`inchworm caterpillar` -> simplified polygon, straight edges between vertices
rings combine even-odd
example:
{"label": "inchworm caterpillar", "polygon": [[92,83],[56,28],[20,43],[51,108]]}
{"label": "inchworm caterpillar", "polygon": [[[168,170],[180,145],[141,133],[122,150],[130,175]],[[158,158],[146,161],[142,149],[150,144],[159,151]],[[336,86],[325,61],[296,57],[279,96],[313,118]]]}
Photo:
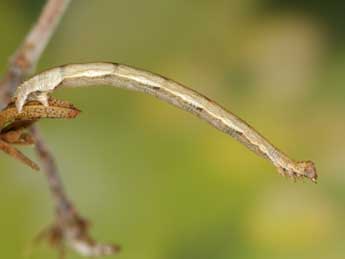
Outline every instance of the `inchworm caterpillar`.
{"label": "inchworm caterpillar", "polygon": [[15,93],[17,110],[21,111],[24,105],[27,100],[36,100],[47,106],[48,94],[54,90],[57,86],[76,87],[95,85],[107,85],[147,93],[193,114],[206,121],[219,130],[235,138],[251,150],[260,156],[272,162],[280,174],[295,178],[302,177],[307,177],[316,183],[317,177],[316,169],[313,162],[309,161],[295,161],[289,158],[249,125],[247,123],[208,98],[193,90],[165,77],[125,65],[112,63],[88,63],[84,64],[71,64],[50,69],[35,76],[21,84]]}

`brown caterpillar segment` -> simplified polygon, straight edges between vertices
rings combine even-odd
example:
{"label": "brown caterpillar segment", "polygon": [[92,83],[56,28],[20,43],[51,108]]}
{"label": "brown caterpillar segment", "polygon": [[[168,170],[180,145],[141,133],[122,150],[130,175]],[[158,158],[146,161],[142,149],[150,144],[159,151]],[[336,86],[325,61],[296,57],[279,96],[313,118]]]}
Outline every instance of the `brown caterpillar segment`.
{"label": "brown caterpillar segment", "polygon": [[312,181],[312,182],[317,183],[317,177],[318,177],[315,165],[312,161],[299,161],[297,162],[296,162],[294,167],[289,167],[289,168],[277,166],[278,171],[281,175],[289,177],[295,180],[296,179],[307,178]]}

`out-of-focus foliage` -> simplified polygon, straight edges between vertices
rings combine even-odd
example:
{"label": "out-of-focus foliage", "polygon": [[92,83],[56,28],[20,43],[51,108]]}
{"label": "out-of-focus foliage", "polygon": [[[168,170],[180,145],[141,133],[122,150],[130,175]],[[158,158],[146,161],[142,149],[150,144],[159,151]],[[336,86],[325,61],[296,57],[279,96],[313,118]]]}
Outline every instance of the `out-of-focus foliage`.
{"label": "out-of-focus foliage", "polygon": [[[315,160],[319,173],[319,184],[295,183],[281,177],[269,163],[257,157],[235,141],[192,116],[142,94],[107,88],[95,88],[58,91],[57,96],[71,101],[84,111],[78,119],[71,121],[41,121],[40,125],[47,140],[54,151],[67,189],[83,215],[93,220],[93,231],[99,239],[117,242],[124,248],[118,259],[159,259],[294,258],[312,259],[325,258],[344,258],[345,170],[345,119],[345,49],[343,40],[333,28],[344,24],[344,16],[329,21],[330,14],[326,17],[319,7],[320,1],[308,1],[308,5],[288,5],[281,1],[237,0],[229,1],[138,0],[96,1],[74,0],[38,66],[38,71],[57,65],[74,62],[107,61],[126,63],[159,73],[184,83],[216,100],[245,119],[294,158]],[[31,171],[7,156],[0,155],[0,236],[1,258],[20,258],[27,248],[32,237],[53,218],[51,202],[44,177]],[[2,0],[0,4],[0,72],[4,71],[8,57],[12,54],[39,13],[44,1]],[[33,259],[53,257],[52,251],[43,245],[33,248]],[[336,12],[343,9],[343,1],[331,1],[338,4],[340,8],[330,8]],[[68,258],[80,258],[72,253]],[[323,5],[326,9],[329,3],[324,1]]]}

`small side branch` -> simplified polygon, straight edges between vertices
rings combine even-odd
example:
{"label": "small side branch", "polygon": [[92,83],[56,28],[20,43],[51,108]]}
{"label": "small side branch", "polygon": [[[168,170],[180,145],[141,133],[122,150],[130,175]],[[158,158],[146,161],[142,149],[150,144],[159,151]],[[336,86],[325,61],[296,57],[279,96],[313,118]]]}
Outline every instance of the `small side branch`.
{"label": "small side branch", "polygon": [[73,206],[67,197],[65,193],[64,188],[61,181],[55,160],[51,152],[48,148],[38,130],[37,127],[31,127],[30,131],[34,140],[36,148],[36,152],[39,158],[42,165],[42,169],[46,174],[49,188],[55,203],[55,207],[58,214],[63,214],[70,211]]}

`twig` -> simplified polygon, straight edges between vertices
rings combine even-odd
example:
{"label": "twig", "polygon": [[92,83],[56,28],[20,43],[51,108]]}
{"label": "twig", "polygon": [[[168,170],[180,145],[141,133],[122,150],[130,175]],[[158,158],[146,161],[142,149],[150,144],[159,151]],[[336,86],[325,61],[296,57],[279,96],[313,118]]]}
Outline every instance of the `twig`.
{"label": "twig", "polygon": [[[61,248],[64,242],[65,243],[79,253],[86,256],[97,256],[113,254],[119,250],[118,246],[110,245],[100,245],[91,239],[88,232],[88,225],[85,220],[80,217],[75,208],[68,198],[64,190],[54,158],[37,129],[32,125],[31,132],[36,144],[36,150],[47,178],[49,187],[55,202],[56,212],[56,221],[47,233],[53,244],[57,244]],[[0,108],[5,107],[10,100],[11,96],[18,86],[34,69],[40,57],[48,43],[71,0],[48,0],[41,13],[36,23],[28,34],[20,47],[10,61],[8,68],[3,80],[0,84]]]}
{"label": "twig", "polygon": [[53,198],[55,202],[55,207],[58,214],[63,214],[69,211],[73,207],[71,203],[67,197],[64,190],[54,158],[51,152],[47,146],[44,142],[43,138],[38,131],[37,127],[31,127],[30,131],[35,141],[36,151],[39,158],[43,167],[42,170],[46,173],[49,187]]}
{"label": "twig", "polygon": [[116,245],[106,244],[100,244],[94,241],[89,235],[88,231],[89,225],[87,221],[80,216],[71,202],[67,197],[60,180],[58,170],[55,162],[47,146],[44,142],[37,129],[33,128],[32,127],[31,132],[36,142],[36,150],[40,158],[48,179],[50,190],[55,201],[57,219],[55,223],[44,233],[43,237],[48,237],[50,243],[58,248],[64,248],[60,245],[64,242],[70,247],[82,255],[87,256],[101,256],[114,254],[114,253],[119,251],[120,247]]}
{"label": "twig", "polygon": [[6,104],[18,85],[33,71],[36,65],[48,43],[51,37],[55,31],[63,14],[70,2],[70,0],[49,0],[44,7],[36,23],[27,35],[22,44],[17,50],[11,59],[9,64],[7,73],[6,73],[3,81],[1,82],[0,93],[1,100],[3,105]]}

